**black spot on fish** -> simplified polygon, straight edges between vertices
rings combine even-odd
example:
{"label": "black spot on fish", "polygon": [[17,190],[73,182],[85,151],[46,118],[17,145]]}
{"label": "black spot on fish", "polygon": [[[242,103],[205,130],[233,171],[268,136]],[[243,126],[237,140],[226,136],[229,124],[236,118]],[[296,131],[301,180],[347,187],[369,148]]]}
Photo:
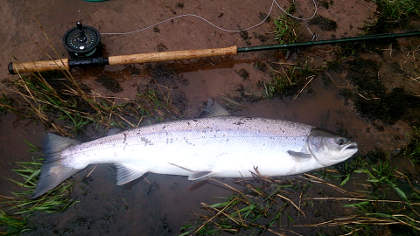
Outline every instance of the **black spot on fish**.
{"label": "black spot on fish", "polygon": [[125,133],[123,133],[124,139],[123,138],[123,143],[126,143],[127,138],[127,134]]}
{"label": "black spot on fish", "polygon": [[184,141],[188,144],[194,146],[196,145],[192,143],[188,140],[188,139],[184,137]]}
{"label": "black spot on fish", "polygon": [[144,146],[150,145],[154,145],[150,140],[144,137],[141,137],[140,140],[146,145]]}
{"label": "black spot on fish", "polygon": [[238,122],[234,122],[233,124],[238,125],[238,126],[244,124],[243,122],[239,121]]}

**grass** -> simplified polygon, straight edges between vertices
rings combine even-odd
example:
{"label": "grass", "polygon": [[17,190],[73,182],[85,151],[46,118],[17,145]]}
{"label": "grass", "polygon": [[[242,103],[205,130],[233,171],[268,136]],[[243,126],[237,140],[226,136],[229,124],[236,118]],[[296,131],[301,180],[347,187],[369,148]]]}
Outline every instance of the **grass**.
{"label": "grass", "polygon": [[11,99],[7,96],[5,94],[1,94],[0,97],[0,114],[4,114],[8,111],[16,111],[16,110],[13,106],[13,100]]}
{"label": "grass", "polygon": [[[273,20],[274,26],[274,39],[280,44],[285,44],[292,43],[296,42],[297,38],[297,34],[295,30],[297,23],[296,21],[285,15],[282,16],[277,18]],[[296,11],[295,6],[293,2],[287,11],[291,14],[292,14]]]}
{"label": "grass", "polygon": [[304,235],[308,233],[322,235],[371,235],[386,231],[392,234],[417,235],[420,231],[420,197],[419,174],[398,169],[390,160],[411,161],[411,165],[418,169],[418,162],[412,162],[413,157],[418,161],[420,146],[419,142],[420,134],[416,128],[411,141],[397,156],[391,156],[378,150],[364,155],[359,155],[344,163],[335,167],[323,169],[310,174],[304,174],[295,178],[283,180],[263,177],[256,174],[254,180],[242,180],[237,182],[235,186],[226,184],[216,180],[211,180],[232,191],[231,195],[213,204],[201,203],[203,210],[196,221],[188,223],[180,231],[180,235],[217,235],[223,232],[257,235],[270,232],[275,235]]}
{"label": "grass", "polygon": [[372,23],[366,27],[367,31],[371,33],[383,33],[395,27],[402,26],[407,23],[410,17],[415,16],[420,16],[420,5],[418,0],[374,0],[377,6],[377,18],[376,22]]}
{"label": "grass", "polygon": [[420,16],[420,8],[418,0],[375,0],[378,7],[378,11],[380,18],[383,18],[383,21],[389,23],[400,23],[405,20],[412,15],[416,15]]}
{"label": "grass", "polygon": [[204,203],[200,204],[206,213],[200,215],[200,220],[191,224],[184,225],[181,229],[181,235],[188,235],[192,234],[201,235],[218,235],[224,232],[235,234],[240,232],[249,235],[256,235],[269,232],[277,235],[281,235],[280,231],[291,231],[285,228],[283,229],[273,229],[281,222],[280,218],[291,223],[294,219],[283,215],[282,212],[289,208],[296,209],[301,215],[305,214],[293,200],[283,195],[289,189],[292,184],[279,183],[274,180],[256,175],[256,182],[247,180],[236,183],[243,188],[240,189],[231,185],[225,184],[215,179],[211,179],[216,183],[234,192],[231,196],[219,202],[211,204]]}
{"label": "grass", "polygon": [[47,127],[55,132],[65,136],[73,136],[82,133],[89,126],[97,128],[105,128],[116,127],[124,129],[137,127],[145,117],[152,117],[160,119],[167,117],[171,114],[177,114],[171,103],[169,89],[164,87],[151,86],[144,90],[139,90],[137,99],[129,99],[104,96],[89,88],[73,78],[70,74],[65,73],[61,74],[44,74],[38,73],[27,76],[19,75],[18,79],[13,81],[9,81],[7,85],[12,94],[16,97],[14,107],[10,107],[7,103],[2,103],[5,108],[27,118],[37,119]]}
{"label": "grass", "polygon": [[267,82],[260,82],[259,86],[263,88],[264,97],[269,98],[277,97],[290,96],[294,95],[297,97],[315,76],[315,71],[306,61],[300,65],[279,64],[275,64],[270,68],[272,72],[271,76],[271,80]]}
{"label": "grass", "polygon": [[27,144],[29,145],[34,156],[33,161],[23,162],[16,162],[16,168],[12,170],[17,174],[18,178],[16,179],[8,179],[13,183],[17,185],[21,190],[16,192],[12,192],[10,196],[1,196],[0,204],[4,210],[0,210],[0,235],[4,234],[8,235],[19,234],[26,231],[30,231],[31,227],[29,221],[30,217],[37,213],[41,212],[50,213],[63,211],[77,202],[70,198],[72,184],[70,181],[66,181],[50,192],[36,199],[31,199],[36,187],[36,184],[40,175],[40,170],[42,163],[39,150],[33,144]]}
{"label": "grass", "polygon": [[420,128],[416,127],[413,127],[413,133],[411,141],[403,151],[403,155],[407,157],[413,166],[420,164]]}
{"label": "grass", "polygon": [[[69,73],[63,73],[44,74],[38,73],[26,76],[20,75],[17,80],[8,82],[7,87],[14,98],[13,100],[3,94],[0,98],[0,112],[13,112],[22,117],[39,120],[47,129],[65,136],[83,136],[89,127],[100,129],[115,127],[124,129],[137,127],[146,118],[151,122],[161,121],[175,115],[180,114],[172,104],[170,89],[166,87],[152,83],[139,89],[135,100],[103,96],[85,86],[80,82],[75,80]],[[76,202],[69,198],[72,185],[71,181],[66,181],[50,192],[36,199],[30,199],[39,177],[42,160],[36,147],[30,144],[31,152],[38,155],[32,161],[16,163],[17,167],[13,171],[17,174],[19,179],[9,179],[15,184],[20,187],[21,191],[10,193],[10,196],[2,196],[0,204],[1,208],[0,215],[0,234],[18,234],[31,230],[30,219],[35,213],[46,212],[44,213],[61,212]]]}

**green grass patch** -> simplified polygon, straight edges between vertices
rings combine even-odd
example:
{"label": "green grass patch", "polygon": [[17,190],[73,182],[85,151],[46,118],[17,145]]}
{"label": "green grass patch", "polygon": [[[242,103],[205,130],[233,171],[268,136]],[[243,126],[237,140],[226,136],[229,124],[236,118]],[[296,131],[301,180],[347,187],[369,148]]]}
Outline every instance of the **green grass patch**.
{"label": "green grass patch", "polygon": [[[274,26],[274,37],[276,41],[280,44],[286,44],[293,43],[297,41],[297,34],[296,30],[297,22],[293,19],[287,16],[288,15],[284,15],[282,16],[277,18],[273,20]],[[291,3],[290,7],[287,10],[288,13],[292,14],[296,11],[296,7],[294,3]]]}
{"label": "green grass patch", "polygon": [[378,18],[376,22],[372,23],[366,27],[367,31],[371,33],[383,33],[391,29],[396,27],[403,26],[407,23],[410,17],[415,16],[420,16],[420,5],[418,0],[373,0],[377,5],[377,11],[376,13]]}

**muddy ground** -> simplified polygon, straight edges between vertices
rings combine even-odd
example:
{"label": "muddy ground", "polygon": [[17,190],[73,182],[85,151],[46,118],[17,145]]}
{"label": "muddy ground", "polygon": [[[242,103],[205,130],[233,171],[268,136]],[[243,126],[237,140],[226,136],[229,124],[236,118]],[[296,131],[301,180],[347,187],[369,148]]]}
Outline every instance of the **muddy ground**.
{"label": "muddy ground", "polygon": [[[413,73],[419,75],[418,62],[413,52],[405,49],[418,47],[420,39],[400,39],[375,45],[376,52],[348,53],[348,47],[326,46],[280,52],[276,51],[252,53],[228,57],[126,66],[106,66],[102,68],[72,69],[73,76],[91,88],[106,96],[116,96],[126,98],[135,98],[139,86],[144,86],[152,79],[169,88],[178,96],[182,118],[197,118],[208,98],[214,98],[229,108],[233,115],[255,116],[290,120],[309,124],[346,135],[358,142],[361,153],[379,149],[389,152],[397,151],[409,142],[413,115],[404,113],[419,104],[408,104],[406,108],[398,106],[402,114],[382,119],[376,119],[374,114],[361,114],[364,102],[359,103],[342,92],[354,89],[363,78],[375,76],[384,85],[385,93],[390,93],[393,88],[404,88],[409,94],[418,96],[420,92],[419,82],[413,79]],[[1,6],[0,37],[3,41],[0,47],[0,81],[17,77],[7,74],[7,66],[10,60],[26,61],[47,59],[51,56],[67,57],[67,53],[61,43],[61,36],[79,20],[96,28],[101,32],[126,32],[155,23],[173,16],[189,13],[200,15],[225,28],[242,29],[259,22],[271,5],[271,1],[236,0],[232,1],[141,1],[131,0],[90,3],[80,0],[74,1],[56,0],[17,1],[7,0]],[[26,234],[34,235],[177,235],[181,226],[194,218],[194,214],[200,210],[200,202],[214,202],[231,192],[210,183],[195,189],[184,177],[149,174],[145,178],[123,187],[114,186],[114,170],[108,166],[100,166],[88,177],[89,168],[76,176],[72,197],[80,202],[62,213],[38,215],[32,218],[35,230]],[[274,36],[273,19],[283,14],[275,7],[270,21],[247,33],[230,33],[222,32],[194,18],[177,19],[141,33],[119,36],[103,35],[104,55],[114,55],[147,52],[225,47],[233,45],[244,46],[276,43]],[[369,1],[350,0],[346,1],[329,1],[319,6],[318,14],[331,21],[316,21],[301,23],[298,34],[298,41],[310,40],[315,32],[317,39],[324,39],[356,36],[363,33],[362,27],[376,18],[376,5]],[[23,120],[10,113],[0,117],[0,170],[3,177],[0,181],[0,193],[5,195],[18,188],[5,179],[14,175],[11,169],[16,161],[31,160],[25,140],[41,147],[46,130],[36,121]],[[309,85],[299,93],[300,88],[291,96],[280,98],[265,98],[261,82],[271,81],[276,63],[296,64],[306,61],[316,69],[312,72],[315,76]],[[297,1],[296,9],[299,16],[311,16],[313,9],[310,1]],[[278,1],[283,6],[288,6],[289,1]],[[362,94],[363,100],[376,99]]]}

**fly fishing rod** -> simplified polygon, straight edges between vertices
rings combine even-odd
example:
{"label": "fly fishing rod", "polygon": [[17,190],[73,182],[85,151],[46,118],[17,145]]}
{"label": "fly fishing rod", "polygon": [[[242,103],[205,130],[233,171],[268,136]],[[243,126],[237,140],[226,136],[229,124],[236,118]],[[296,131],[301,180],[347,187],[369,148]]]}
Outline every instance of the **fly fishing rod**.
{"label": "fly fishing rod", "polygon": [[147,53],[102,57],[100,48],[101,46],[100,33],[94,28],[77,22],[76,27],[71,29],[64,35],[63,40],[64,45],[69,54],[69,58],[65,58],[53,60],[37,61],[19,63],[13,62],[9,62],[8,69],[11,74],[31,72],[39,72],[57,70],[68,70],[74,67],[80,66],[97,65],[110,65],[129,64],[151,62],[200,58],[217,56],[234,55],[241,53],[268,50],[288,49],[292,48],[313,46],[317,45],[334,44],[351,42],[386,39],[391,39],[405,37],[420,36],[420,31],[416,31],[401,33],[392,33],[369,35],[336,39],[302,42],[287,44],[265,45],[260,46],[244,47],[239,48],[235,46],[220,48],[192,50],[174,51]]}

